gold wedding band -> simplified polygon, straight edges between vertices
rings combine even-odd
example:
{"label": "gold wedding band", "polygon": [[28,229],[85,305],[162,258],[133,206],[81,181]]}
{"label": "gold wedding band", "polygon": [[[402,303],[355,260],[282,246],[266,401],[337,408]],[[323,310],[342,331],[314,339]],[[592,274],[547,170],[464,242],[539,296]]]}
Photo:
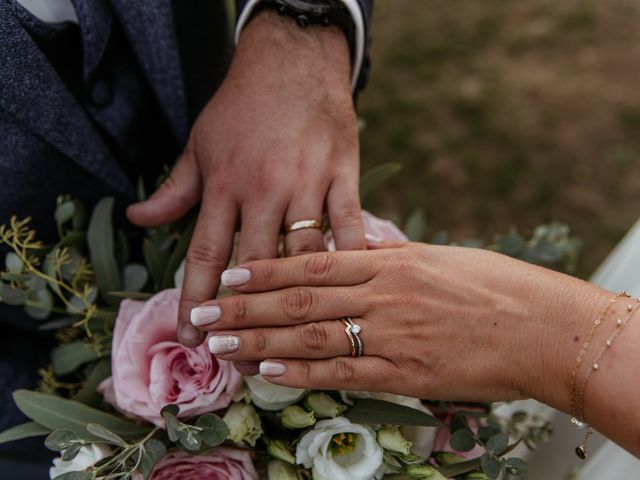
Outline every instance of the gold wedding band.
{"label": "gold wedding band", "polygon": [[345,332],[347,335],[351,348],[351,357],[360,357],[364,355],[363,348],[363,343],[359,335],[362,329],[358,324],[354,323],[351,317],[346,317],[341,319],[341,321],[345,326]]}
{"label": "gold wedding band", "polygon": [[285,226],[285,234],[287,234],[298,230],[309,229],[316,229],[323,230],[322,221],[318,220],[300,220],[289,224]]}

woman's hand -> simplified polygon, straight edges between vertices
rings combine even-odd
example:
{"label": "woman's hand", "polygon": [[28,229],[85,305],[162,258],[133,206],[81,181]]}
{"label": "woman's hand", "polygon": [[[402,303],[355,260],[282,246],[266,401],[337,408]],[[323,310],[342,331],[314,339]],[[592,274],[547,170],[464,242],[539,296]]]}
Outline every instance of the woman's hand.
{"label": "woman's hand", "polygon": [[[206,303],[201,307],[210,319],[219,316],[219,321],[199,327],[215,334],[209,342],[213,353],[227,360],[262,361],[261,372],[272,383],[294,387],[382,391],[433,399],[488,401],[533,397],[559,406],[568,403],[567,379],[574,360],[573,337],[584,332],[607,294],[579,280],[484,250],[411,244],[404,247],[371,251],[320,253],[295,258],[252,262],[224,273],[222,282],[244,294]],[[364,357],[350,358],[351,345],[340,320],[348,316],[363,329]],[[583,317],[587,323],[574,320]]]}

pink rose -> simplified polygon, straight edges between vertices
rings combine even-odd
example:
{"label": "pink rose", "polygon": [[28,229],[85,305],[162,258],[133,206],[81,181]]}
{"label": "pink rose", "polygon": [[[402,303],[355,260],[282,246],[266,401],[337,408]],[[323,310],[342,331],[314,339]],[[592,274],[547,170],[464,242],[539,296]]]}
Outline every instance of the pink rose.
{"label": "pink rose", "polygon": [[[399,228],[391,221],[381,219],[362,209],[362,216],[365,232],[365,236],[368,241],[376,242],[385,241],[393,241],[408,242],[409,240]],[[325,234],[324,243],[328,251],[336,251],[334,236],[330,230]]]}
{"label": "pink rose", "polygon": [[[251,460],[249,452],[231,448],[220,447],[204,455],[195,456],[179,451],[169,453],[155,465],[149,479],[150,480],[258,480],[258,475]],[[137,474],[132,477],[136,480],[142,480],[142,475]]]}
{"label": "pink rose", "polygon": [[[448,427],[442,427],[437,430],[433,446],[433,451],[449,452],[454,453],[467,460],[481,456],[485,451],[481,446],[477,445],[470,451],[462,452],[454,450],[450,445],[451,432]],[[455,417],[455,412],[447,412],[436,415],[437,418],[447,425],[450,425]],[[475,434],[477,431],[480,426],[477,420],[472,417],[468,416],[467,421],[470,428]],[[470,407],[466,410],[476,410],[474,407]],[[479,411],[483,410],[477,409]]]}
{"label": "pink rose", "polygon": [[176,323],[180,293],[179,289],[169,289],[156,294],[146,302],[125,300],[121,304],[114,331],[112,349],[112,376],[100,384],[98,390],[106,400],[124,413],[142,418],[162,428],[165,424],[159,412],[166,404],[177,404],[180,408],[180,417],[190,417],[225,408],[230,404],[241,383],[241,375],[235,370],[230,362],[219,360],[212,356],[205,344],[193,349],[182,346],[177,340]]}

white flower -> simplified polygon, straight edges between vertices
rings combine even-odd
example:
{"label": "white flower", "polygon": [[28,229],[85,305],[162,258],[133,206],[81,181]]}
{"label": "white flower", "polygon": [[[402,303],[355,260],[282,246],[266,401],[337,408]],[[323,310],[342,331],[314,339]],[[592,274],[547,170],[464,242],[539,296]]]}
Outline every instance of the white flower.
{"label": "white flower", "polygon": [[351,423],[345,416],[317,422],[314,429],[303,435],[298,444],[296,454],[296,462],[307,468],[312,468],[314,480],[368,480],[381,477],[384,471],[383,458],[383,452],[376,440],[376,436],[372,429],[367,426]]}
{"label": "white flower", "polygon": [[84,470],[84,469],[93,465],[99,461],[111,455],[112,451],[108,446],[101,444],[89,444],[82,447],[76,457],[70,461],[64,461],[59,457],[53,459],[53,465],[49,470],[50,480],[65,473]]}
{"label": "white flower", "polygon": [[[400,430],[405,439],[412,443],[411,453],[428,459],[432,453],[437,427],[409,426],[402,426]],[[373,398],[410,407],[428,414],[433,415],[431,411],[417,398],[410,397],[388,393],[367,392],[357,391],[341,391],[340,393],[344,403],[353,404],[348,398]]]}
{"label": "white flower", "polygon": [[280,410],[299,401],[306,393],[306,390],[280,386],[269,383],[261,375],[249,376],[244,378],[251,393],[251,399],[256,406],[264,410],[273,411]]}

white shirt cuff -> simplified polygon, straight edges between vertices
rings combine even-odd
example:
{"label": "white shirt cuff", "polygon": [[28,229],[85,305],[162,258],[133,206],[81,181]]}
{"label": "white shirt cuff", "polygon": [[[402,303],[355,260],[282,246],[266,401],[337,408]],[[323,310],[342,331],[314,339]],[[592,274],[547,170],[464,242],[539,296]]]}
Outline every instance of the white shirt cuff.
{"label": "white shirt cuff", "polygon": [[[360,73],[362,67],[365,49],[365,32],[364,15],[357,0],[340,0],[349,12],[354,23],[355,29],[355,46],[354,59],[352,67],[351,84],[352,92],[355,91]],[[261,0],[249,0],[245,6],[244,9],[238,19],[235,32],[235,42],[238,43],[241,32],[249,20],[254,9]]]}

